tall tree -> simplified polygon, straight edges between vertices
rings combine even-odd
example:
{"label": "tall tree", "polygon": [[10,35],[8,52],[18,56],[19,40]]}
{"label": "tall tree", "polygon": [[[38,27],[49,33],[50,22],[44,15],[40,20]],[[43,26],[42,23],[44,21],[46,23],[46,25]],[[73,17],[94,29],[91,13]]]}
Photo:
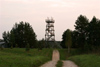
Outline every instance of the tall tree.
{"label": "tall tree", "polygon": [[15,37],[13,31],[11,31],[9,37],[9,42],[11,46],[12,47],[10,48],[15,47]]}
{"label": "tall tree", "polygon": [[41,50],[43,49],[41,48],[45,48],[45,40],[43,39],[39,41],[38,42],[38,49]]}
{"label": "tall tree", "polygon": [[70,49],[72,44],[72,39],[71,30],[67,29],[66,34],[66,36],[65,43],[68,48],[68,53],[70,53]]}
{"label": "tall tree", "polygon": [[85,16],[81,15],[80,15],[76,21],[74,27],[75,25],[75,30],[77,31],[78,35],[78,41],[79,39],[78,44],[81,49],[84,49],[85,44],[87,41],[88,36],[87,38],[87,36],[88,32],[87,32],[89,21]]}
{"label": "tall tree", "polygon": [[[69,29],[68,29],[65,31],[64,32],[62,36],[62,40],[60,45],[64,48],[67,48],[68,46],[68,50],[70,48],[72,43],[71,44],[72,40],[72,31]],[[69,44],[68,45],[68,43],[69,43]]]}
{"label": "tall tree", "polygon": [[62,48],[66,48],[65,39],[66,41],[66,31],[68,30],[64,31],[64,32],[62,36],[62,40],[60,46],[61,44]]}
{"label": "tall tree", "polygon": [[72,47],[74,48],[78,48],[78,44],[79,40],[78,32],[74,30],[73,32],[72,30]]}
{"label": "tall tree", "polygon": [[10,47],[9,41],[10,33],[5,31],[4,31],[2,36],[6,46],[9,47]]}
{"label": "tall tree", "polygon": [[89,27],[89,45],[90,43],[93,50],[95,46],[95,48],[96,48],[100,46],[99,41],[100,43],[100,20],[99,20],[95,17],[94,16],[90,22]]}

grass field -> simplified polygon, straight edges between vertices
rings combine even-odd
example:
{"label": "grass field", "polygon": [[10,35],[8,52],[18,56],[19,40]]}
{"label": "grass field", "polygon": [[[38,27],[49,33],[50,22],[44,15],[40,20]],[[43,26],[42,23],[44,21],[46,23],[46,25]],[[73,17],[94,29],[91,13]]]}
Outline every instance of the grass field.
{"label": "grass field", "polygon": [[67,58],[67,49],[58,49],[58,50],[60,54],[60,60],[66,60]]}
{"label": "grass field", "polygon": [[75,62],[79,67],[100,67],[100,56],[96,55],[88,54],[90,55],[85,54],[87,55],[78,55],[70,57],[69,56],[69,60],[71,60]]}
{"label": "grass field", "polygon": [[66,49],[58,49],[60,53],[60,59],[62,60],[66,60],[68,57],[78,55],[83,54],[77,49],[71,49],[70,53],[68,55],[68,50]]}
{"label": "grass field", "polygon": [[[46,49],[40,50],[36,49],[32,49],[28,52],[25,51],[25,48],[15,48],[13,49],[7,48],[3,50],[0,50],[0,67],[38,67],[48,61],[52,59],[52,53],[53,49]],[[84,54],[84,56],[81,52],[80,54],[80,51],[73,49],[72,49],[69,58],[68,56],[67,49],[58,49],[60,53],[60,59],[63,60],[68,60],[66,59],[74,61],[79,67],[100,67],[100,54]],[[62,62],[60,60],[57,65],[58,67],[62,66]]]}
{"label": "grass field", "polygon": [[24,48],[17,48],[11,49],[7,48],[3,50],[0,50],[0,67],[37,67],[50,60],[51,60],[52,56],[52,49],[44,49],[40,51],[37,49],[32,49],[28,52],[26,52]]}
{"label": "grass field", "polygon": [[77,49],[72,49],[68,57],[67,49],[59,49],[59,51],[61,55],[60,56],[61,60],[71,60],[75,62],[79,67],[100,67],[100,53],[99,52],[97,53],[91,52],[87,54],[88,53],[80,53],[82,52]]}

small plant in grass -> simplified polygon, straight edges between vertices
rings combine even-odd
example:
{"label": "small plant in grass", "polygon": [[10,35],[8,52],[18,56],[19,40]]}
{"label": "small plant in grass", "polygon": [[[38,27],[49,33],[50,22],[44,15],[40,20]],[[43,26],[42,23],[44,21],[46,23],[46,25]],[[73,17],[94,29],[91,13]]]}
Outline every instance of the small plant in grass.
{"label": "small plant in grass", "polygon": [[30,45],[28,43],[26,46],[26,51],[29,51],[30,49]]}
{"label": "small plant in grass", "polygon": [[3,48],[4,47],[0,46],[0,50],[3,50]]}
{"label": "small plant in grass", "polygon": [[13,49],[13,46],[11,46],[11,49]]}
{"label": "small plant in grass", "polygon": [[62,67],[63,66],[63,62],[60,60],[59,60],[56,65],[56,67]]}
{"label": "small plant in grass", "polygon": [[18,44],[16,44],[15,47],[18,48]]}

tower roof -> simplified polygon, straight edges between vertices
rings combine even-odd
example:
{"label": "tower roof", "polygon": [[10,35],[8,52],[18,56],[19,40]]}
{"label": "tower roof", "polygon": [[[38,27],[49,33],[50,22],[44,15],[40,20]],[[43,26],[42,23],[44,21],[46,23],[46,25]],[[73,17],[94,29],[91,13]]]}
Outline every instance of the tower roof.
{"label": "tower roof", "polygon": [[49,19],[48,17],[46,20],[46,23],[54,23],[54,22],[53,18]]}

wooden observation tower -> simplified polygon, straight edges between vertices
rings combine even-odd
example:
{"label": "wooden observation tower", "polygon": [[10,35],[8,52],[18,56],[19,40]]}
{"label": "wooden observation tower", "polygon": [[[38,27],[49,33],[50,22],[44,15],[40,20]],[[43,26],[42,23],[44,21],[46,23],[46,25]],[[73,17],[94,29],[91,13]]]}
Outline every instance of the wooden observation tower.
{"label": "wooden observation tower", "polygon": [[46,21],[46,25],[45,36],[45,40],[48,41],[55,41],[55,34],[54,25],[54,21],[51,17],[51,19],[47,18]]}

